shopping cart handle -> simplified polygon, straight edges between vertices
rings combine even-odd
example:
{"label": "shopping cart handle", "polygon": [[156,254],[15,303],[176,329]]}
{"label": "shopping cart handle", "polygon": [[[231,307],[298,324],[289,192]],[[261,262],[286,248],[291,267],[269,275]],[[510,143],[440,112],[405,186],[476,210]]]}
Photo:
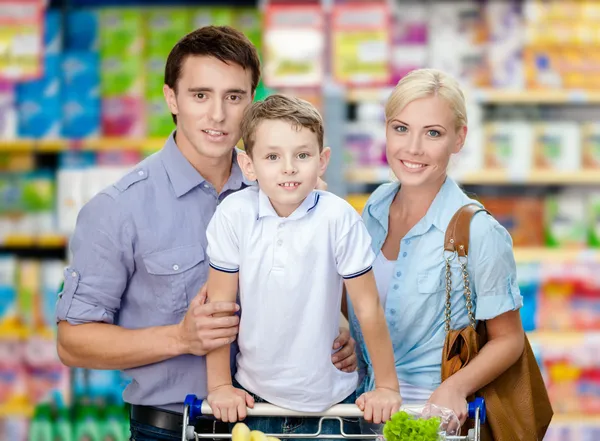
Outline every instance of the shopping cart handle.
{"label": "shopping cart handle", "polygon": [[485,424],[486,420],[486,411],[485,400],[481,397],[477,397],[473,401],[468,403],[468,419],[476,419],[476,410],[479,409],[479,419],[481,424]]}
{"label": "shopping cart handle", "polygon": [[[320,416],[333,416],[351,418],[359,418],[363,416],[363,412],[354,404],[337,404],[321,412],[300,412],[282,408],[277,406],[265,403],[255,403],[254,407],[247,409],[248,416],[264,416],[268,417],[273,416],[287,417]],[[191,394],[186,396],[184,403],[188,408],[188,413],[190,422],[195,420],[204,415],[213,415],[212,409],[206,400],[200,399],[195,395]],[[483,398],[478,397],[473,401],[468,403],[468,417],[475,420],[476,414],[476,410],[479,409],[479,416],[481,424],[484,424],[486,420],[486,413],[485,402]],[[418,413],[423,409],[423,406],[403,406],[402,410],[412,410]]]}

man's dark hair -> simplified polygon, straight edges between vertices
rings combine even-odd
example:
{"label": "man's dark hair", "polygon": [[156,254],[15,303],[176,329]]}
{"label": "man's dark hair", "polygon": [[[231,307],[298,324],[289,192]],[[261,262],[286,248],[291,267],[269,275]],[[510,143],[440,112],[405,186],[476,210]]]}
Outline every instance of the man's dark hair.
{"label": "man's dark hair", "polygon": [[[210,26],[200,28],[186,35],[173,47],[166,61],[164,83],[177,93],[177,83],[181,74],[181,69],[188,56],[211,56],[225,63],[233,63],[237,64],[246,70],[250,69],[252,76],[252,88],[251,93],[255,93],[260,77],[260,60],[256,48],[243,33],[229,26]],[[172,115],[175,123],[177,122],[176,115]]]}

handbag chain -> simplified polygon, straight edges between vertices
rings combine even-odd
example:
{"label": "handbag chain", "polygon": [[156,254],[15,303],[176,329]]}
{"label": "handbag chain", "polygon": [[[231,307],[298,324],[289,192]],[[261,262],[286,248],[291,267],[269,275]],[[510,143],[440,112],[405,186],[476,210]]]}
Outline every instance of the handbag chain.
{"label": "handbag chain", "polygon": [[[455,250],[449,257],[445,256],[445,288],[446,292],[445,311],[445,331],[449,333],[451,325],[451,293],[452,289],[451,274],[451,261],[458,256],[458,258],[464,283],[464,292],[466,300],[466,306],[470,324],[474,329],[476,326],[476,321],[473,313],[471,291],[467,266],[468,259],[467,256],[462,257],[457,255]],[[454,238],[449,241],[454,245]],[[460,249],[464,249],[464,245],[460,245]]]}

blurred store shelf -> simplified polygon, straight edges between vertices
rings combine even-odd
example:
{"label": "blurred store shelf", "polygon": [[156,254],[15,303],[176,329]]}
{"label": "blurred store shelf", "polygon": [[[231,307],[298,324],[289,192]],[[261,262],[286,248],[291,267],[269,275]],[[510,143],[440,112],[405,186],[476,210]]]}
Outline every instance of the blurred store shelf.
{"label": "blurred store shelf", "polygon": [[[600,91],[570,90],[513,90],[491,89],[477,89],[466,93],[466,98],[477,103],[488,104],[576,104],[596,104],[600,103]],[[347,100],[351,102],[363,102],[367,101],[378,102],[383,102],[388,98],[393,89],[390,87],[381,87],[379,88],[359,88],[349,89],[346,94]]]}
{"label": "blurred store shelf", "polygon": [[64,235],[58,234],[28,235],[13,234],[4,238],[4,240],[0,241],[0,246],[7,249],[16,248],[64,248],[68,241]]}
{"label": "blurred store shelf", "polygon": [[540,330],[536,331],[528,332],[527,335],[530,341],[535,344],[550,345],[556,345],[560,344],[565,345],[577,345],[589,341],[600,341],[600,330],[596,331],[570,331],[565,330],[561,331],[549,331]]}
{"label": "blurred store shelf", "polygon": [[[559,248],[537,247],[515,247],[514,252],[515,258],[518,263],[551,262],[600,262],[600,249],[584,248]],[[64,248],[68,243],[68,238],[60,234],[45,234],[43,235],[10,235],[4,238],[0,243],[0,247],[8,249],[15,248]]]}
{"label": "blurred store shelf", "polygon": [[[575,172],[563,172],[539,170],[534,170],[527,173],[516,174],[507,172],[503,170],[481,170],[476,172],[461,173],[457,173],[452,176],[462,184],[480,185],[487,184],[501,185],[522,184],[555,185],[584,184],[600,184],[600,173],[596,170],[582,170]],[[367,184],[376,184],[386,182],[393,177],[389,167],[385,166],[373,166],[371,167],[357,167],[346,170],[345,177],[349,182]]]}
{"label": "blurred store shelf", "polygon": [[158,151],[165,143],[165,138],[149,138],[139,139],[123,137],[104,137],[96,139],[76,140],[63,139],[55,140],[21,139],[15,140],[0,140],[0,152],[31,152],[48,153],[75,150],[102,151],[121,150],[148,151]]}

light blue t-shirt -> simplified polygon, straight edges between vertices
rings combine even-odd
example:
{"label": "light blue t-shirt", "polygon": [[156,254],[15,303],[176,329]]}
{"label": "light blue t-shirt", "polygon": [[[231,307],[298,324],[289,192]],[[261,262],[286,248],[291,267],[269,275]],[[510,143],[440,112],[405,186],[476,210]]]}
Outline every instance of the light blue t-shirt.
{"label": "light blue t-shirt", "polygon": [[[444,239],[448,223],[459,208],[475,201],[467,196],[451,178],[447,178],[425,215],[403,238],[386,297],[385,314],[393,345],[397,375],[400,381],[419,387],[434,390],[441,382],[441,358],[445,335],[444,321],[445,303],[445,280]],[[469,274],[476,321],[491,319],[511,310],[519,309],[522,305],[510,235],[493,217],[482,211],[472,219],[467,269]],[[363,213],[364,220],[372,239],[372,246],[375,253],[379,253],[388,233],[389,208],[399,188],[399,183],[395,182],[381,185],[368,200]],[[456,257],[452,262],[451,329],[461,329],[469,324],[464,293],[464,283]],[[359,324],[348,298],[351,332],[357,343],[360,370],[364,380],[358,391],[370,390],[375,386],[371,365]]]}

